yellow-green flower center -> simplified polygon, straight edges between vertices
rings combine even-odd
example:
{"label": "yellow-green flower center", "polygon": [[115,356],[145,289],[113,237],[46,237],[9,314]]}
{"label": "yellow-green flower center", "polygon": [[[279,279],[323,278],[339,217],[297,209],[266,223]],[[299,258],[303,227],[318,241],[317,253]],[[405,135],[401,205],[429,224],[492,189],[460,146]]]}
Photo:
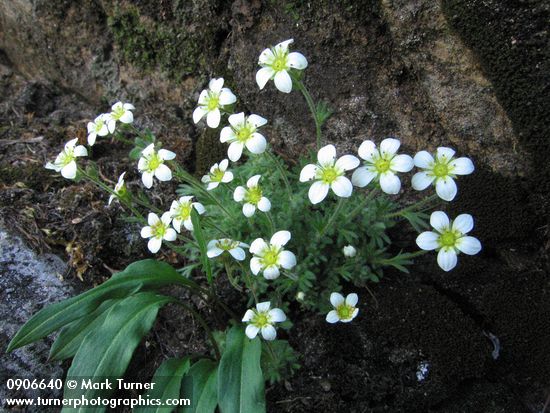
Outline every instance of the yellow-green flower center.
{"label": "yellow-green flower center", "polygon": [[75,160],[74,152],[72,148],[63,151],[59,161],[61,165],[61,166],[65,166],[72,162],[74,160]]}
{"label": "yellow-green flower center", "polygon": [[151,226],[152,230],[153,237],[156,238],[163,238],[166,232],[167,227],[165,225],[162,221],[159,221]]}
{"label": "yellow-green flower center", "polygon": [[450,171],[449,169],[449,165],[447,163],[439,162],[438,162],[434,165],[433,170],[433,174],[438,178],[442,178],[448,176]]}
{"label": "yellow-green flower center", "polygon": [[230,239],[222,239],[217,242],[216,246],[221,249],[225,251],[228,251],[235,248],[239,246],[239,242],[238,241],[234,241]]}
{"label": "yellow-green flower center", "polygon": [[122,107],[124,106],[120,106],[118,107],[112,111],[111,115],[113,119],[118,120],[124,115],[125,109]]}
{"label": "yellow-green flower center", "polygon": [[324,183],[329,184],[330,184],[337,179],[336,178],[341,175],[340,174],[336,169],[335,167],[329,167],[322,169],[321,175],[321,179]]}
{"label": "yellow-green flower center", "polygon": [[148,159],[148,163],[147,163],[149,171],[155,171],[163,162],[163,161],[157,153],[153,153]]}
{"label": "yellow-green flower center", "polygon": [[245,198],[246,201],[254,205],[257,205],[260,201],[262,197],[262,191],[260,187],[258,186],[254,186],[256,187],[249,188],[246,193]]}
{"label": "yellow-green flower center", "polygon": [[444,231],[443,232],[440,236],[438,241],[440,246],[440,247],[445,248],[454,247],[458,238],[459,238],[460,234],[459,234],[455,231],[449,229]]}
{"label": "yellow-green flower center", "polygon": [[244,125],[238,129],[235,134],[236,136],[237,141],[244,143],[248,140],[249,140],[251,136],[254,131],[249,125]]}
{"label": "yellow-green flower center", "polygon": [[102,119],[95,122],[95,132],[98,133],[99,133],[104,126],[104,120]]}
{"label": "yellow-green flower center", "polygon": [[277,72],[287,69],[288,65],[287,64],[287,55],[286,53],[284,54],[276,54],[273,62],[271,66],[274,71]]}
{"label": "yellow-green flower center", "polygon": [[279,248],[275,246],[271,246],[264,254],[261,260],[264,267],[267,267],[278,264],[279,256]]}
{"label": "yellow-green flower center", "polygon": [[380,157],[374,162],[374,166],[376,170],[379,174],[382,174],[390,170],[391,164],[391,159],[388,159]]}
{"label": "yellow-green flower center", "polygon": [[351,318],[355,309],[355,307],[343,303],[335,309],[338,315],[341,320],[346,320]]}
{"label": "yellow-green flower center", "polygon": [[251,325],[252,324],[258,328],[262,328],[267,326],[271,324],[270,320],[271,321],[269,316],[267,312],[255,312],[255,314],[251,321]]}
{"label": "yellow-green flower center", "polygon": [[225,174],[226,173],[218,168],[216,168],[210,175],[211,181],[216,182],[222,182],[222,180]]}
{"label": "yellow-green flower center", "polygon": [[207,107],[208,111],[212,111],[219,107],[219,96],[214,94],[211,94],[207,102]]}
{"label": "yellow-green flower center", "polygon": [[178,218],[182,220],[187,220],[190,216],[192,207],[190,202],[186,203],[183,203],[179,205],[176,211],[176,218]]}

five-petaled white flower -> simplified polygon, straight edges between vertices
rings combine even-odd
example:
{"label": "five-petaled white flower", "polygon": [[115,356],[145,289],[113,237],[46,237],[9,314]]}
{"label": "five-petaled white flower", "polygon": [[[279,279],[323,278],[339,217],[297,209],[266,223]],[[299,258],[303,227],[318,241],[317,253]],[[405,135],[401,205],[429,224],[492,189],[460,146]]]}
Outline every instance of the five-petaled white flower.
{"label": "five-petaled white flower", "polygon": [[248,309],[243,317],[242,321],[248,323],[248,325],[245,331],[247,338],[254,339],[257,335],[260,331],[263,338],[270,341],[275,339],[277,334],[273,324],[283,322],[286,320],[286,316],[282,310],[277,308],[270,309],[271,303],[269,302],[263,302],[256,304],[256,309]]}
{"label": "five-petaled white flower", "polygon": [[293,268],[296,264],[296,256],[291,252],[283,249],[283,246],[287,244],[291,237],[290,231],[279,231],[273,234],[268,244],[261,238],[254,240],[250,247],[250,252],[254,255],[250,262],[250,267],[253,274],[257,275],[261,270],[265,279],[275,279],[279,277],[281,267],[287,270]]}
{"label": "five-petaled white flower", "polygon": [[357,252],[355,247],[351,245],[346,245],[348,246],[344,246],[342,251],[343,251],[344,256],[348,258],[351,258],[356,256]]}
{"label": "five-petaled white flower", "polygon": [[271,48],[267,48],[260,54],[259,61],[259,65],[263,67],[256,73],[256,81],[260,89],[263,89],[269,80],[274,79],[275,86],[280,92],[289,93],[292,91],[292,79],[288,72],[291,69],[301,70],[305,69],[308,65],[306,58],[300,53],[296,52],[289,53],[289,45],[293,43],[293,39],[289,39]]}
{"label": "five-petaled white flower", "polygon": [[154,143],[152,143],[142,151],[138,164],[138,168],[142,175],[142,182],[146,188],[151,188],[153,184],[153,176],[154,176],[161,181],[170,181],[172,178],[172,173],[168,166],[164,164],[164,161],[173,159],[177,156],[175,153],[161,148],[159,151],[155,151]]}
{"label": "five-petaled white flower", "polygon": [[108,201],[108,205],[110,205],[115,198],[119,198],[123,197],[126,193],[126,190],[124,177],[126,172],[124,172],[119,176],[118,181],[114,188],[114,194],[111,194]]}
{"label": "five-petaled white flower", "polygon": [[442,199],[446,201],[452,201],[455,197],[457,193],[457,187],[454,179],[458,175],[466,175],[471,174],[474,170],[474,166],[472,162],[469,158],[465,157],[454,159],[455,151],[452,149],[444,147],[439,147],[434,157],[426,151],[422,151],[416,154],[414,158],[414,165],[424,170],[417,173],[412,177],[412,185],[415,190],[424,190],[434,182],[437,195]]}
{"label": "five-petaled white flower", "polygon": [[247,180],[247,189],[239,185],[235,190],[233,196],[236,202],[244,202],[242,210],[244,215],[247,217],[254,215],[256,208],[263,212],[268,212],[271,208],[271,202],[263,194],[261,187],[259,185],[259,181],[262,175],[256,175]]}
{"label": "five-petaled white flower", "polygon": [[360,146],[358,152],[359,156],[366,161],[364,165],[355,170],[352,176],[352,182],[355,186],[362,187],[366,186],[375,179],[379,181],[382,191],[388,194],[396,194],[400,191],[401,183],[395,172],[409,172],[414,166],[413,158],[411,156],[402,154],[398,155],[396,154],[400,146],[400,141],[393,138],[387,138],[382,141],[378,150],[375,143],[369,140],[364,141]]}
{"label": "five-petaled white flower", "polygon": [[109,118],[109,114],[102,114],[97,116],[93,122],[88,122],[87,126],[87,130],[88,134],[87,139],[89,145],[92,146],[95,144],[97,136],[105,136],[109,134],[109,130],[107,124]]}
{"label": "five-petaled white flower", "polygon": [[209,83],[209,89],[202,91],[199,97],[197,108],[193,111],[193,120],[196,125],[206,114],[206,121],[209,128],[218,128],[221,118],[221,110],[226,106],[236,102],[236,96],[227,88],[223,88],[224,80],[222,77],[217,79],[211,79]]}
{"label": "five-petaled white flower", "polygon": [[481,249],[481,244],[477,238],[465,235],[473,229],[474,224],[472,216],[468,214],[462,214],[456,217],[451,223],[448,217],[443,211],[434,211],[430,217],[430,224],[436,231],[427,231],[422,233],[417,237],[416,242],[419,247],[424,250],[438,250],[437,262],[444,271],[450,271],[457,265],[457,255],[462,252],[468,255],[476,255]]}
{"label": "five-petaled white flower", "polygon": [[148,213],[148,226],[143,227],[141,231],[141,238],[149,238],[148,245],[148,249],[153,253],[157,253],[161,246],[163,240],[170,241],[175,241],[177,237],[176,231],[172,228],[170,228],[171,219],[170,212],[164,212],[160,219],[156,213]]}
{"label": "five-petaled white flower", "polygon": [[111,112],[106,115],[106,120],[108,129],[110,133],[114,132],[116,126],[116,122],[119,121],[122,123],[129,124],[133,122],[133,115],[132,110],[136,109],[133,104],[127,103],[123,103],[119,101],[112,105]]}
{"label": "five-petaled white flower", "polygon": [[309,164],[304,167],[300,174],[300,181],[305,182],[314,179],[315,181],[310,188],[308,194],[310,200],[314,205],[324,200],[328,193],[329,187],[337,196],[346,198],[351,196],[353,188],[349,179],[344,175],[346,170],[351,170],[357,167],[360,163],[359,159],[352,155],[345,155],[336,160],[336,148],[332,145],[327,145],[319,150],[317,157],[318,159],[318,164]]}
{"label": "five-petaled white flower", "polygon": [[335,323],[339,321],[344,322],[349,322],[353,320],[358,314],[359,310],[356,306],[358,301],[358,296],[354,293],[348,294],[345,299],[341,293],[333,292],[330,297],[330,301],[334,309],[329,312],[326,317],[326,321],[330,323]]}
{"label": "five-petaled white flower", "polygon": [[87,149],[82,145],[77,145],[78,137],[67,142],[62,152],[58,154],[54,162],[55,163],[48,162],[45,166],[46,169],[50,169],[61,173],[62,176],[67,179],[75,179],[77,171],[76,157],[82,157],[88,155]]}
{"label": "five-petaled white flower", "polygon": [[243,248],[248,248],[249,245],[241,242],[226,238],[221,238],[223,239],[211,240],[207,245],[207,256],[210,258],[214,258],[219,256],[225,252],[227,252],[235,259],[242,262],[245,258],[245,252]]}
{"label": "five-petaled white flower", "polygon": [[169,210],[172,220],[172,224],[174,228],[177,232],[181,232],[181,224],[183,223],[184,227],[189,231],[193,231],[193,226],[191,217],[191,213],[193,208],[197,211],[198,214],[203,214],[205,210],[204,206],[198,202],[193,202],[193,196],[182,196],[178,200],[174,200],[171,205],[170,212]]}
{"label": "five-petaled white flower", "polygon": [[245,146],[252,154],[260,154],[264,152],[266,147],[266,140],[264,136],[256,131],[258,128],[266,124],[267,120],[260,116],[252,114],[247,117],[242,112],[237,114],[233,114],[229,116],[228,120],[231,126],[227,126],[222,129],[220,135],[220,140],[222,143],[229,142],[228,157],[231,161],[235,162],[239,160]]}
{"label": "five-petaled white flower", "polygon": [[227,170],[229,162],[226,158],[219,163],[220,164],[216,163],[210,168],[210,172],[202,177],[201,181],[207,184],[207,190],[209,191],[214,189],[218,187],[222,183],[227,183],[232,181],[234,177],[233,173]]}

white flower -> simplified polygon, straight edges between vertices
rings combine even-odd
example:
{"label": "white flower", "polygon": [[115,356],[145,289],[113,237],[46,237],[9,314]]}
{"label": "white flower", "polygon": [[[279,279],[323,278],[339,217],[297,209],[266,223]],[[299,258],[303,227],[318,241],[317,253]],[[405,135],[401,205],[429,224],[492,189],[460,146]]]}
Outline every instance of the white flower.
{"label": "white flower", "polygon": [[369,140],[364,141],[360,146],[358,152],[359,156],[366,161],[364,166],[358,168],[352,175],[352,182],[355,186],[364,187],[374,179],[379,181],[382,191],[388,194],[396,194],[400,191],[401,183],[395,172],[408,172],[413,168],[414,164],[412,157],[403,154],[399,155],[396,154],[400,146],[400,141],[393,138],[387,138],[382,141],[378,150],[375,143]]}
{"label": "white flower", "polygon": [[207,256],[210,258],[214,258],[221,255],[225,252],[227,252],[235,259],[242,262],[245,258],[245,252],[243,248],[248,248],[249,245],[241,242],[226,238],[222,239],[212,240],[207,244]]}
{"label": "white flower", "polygon": [[141,231],[141,238],[149,238],[148,245],[148,249],[153,253],[157,253],[161,246],[163,240],[170,241],[175,241],[177,237],[176,231],[170,227],[171,217],[169,212],[164,212],[160,219],[156,213],[149,213],[148,218],[148,226],[143,227]]}
{"label": "white flower", "polygon": [[317,157],[318,161],[318,165],[310,164],[306,165],[302,170],[300,174],[300,181],[305,182],[314,179],[315,181],[310,188],[308,195],[312,204],[316,204],[324,200],[328,193],[329,187],[337,196],[346,198],[351,196],[353,188],[349,179],[344,176],[345,171],[355,169],[359,164],[359,159],[352,155],[345,155],[336,160],[336,148],[332,145],[327,145],[319,150]]}
{"label": "white flower", "polygon": [[95,144],[97,136],[105,136],[109,134],[109,130],[106,123],[109,119],[109,115],[105,114],[100,114],[102,115],[97,116],[93,122],[88,122],[87,126],[87,130],[88,134],[87,139],[89,145],[92,146]]}
{"label": "white flower", "polygon": [[203,90],[199,96],[198,105],[193,114],[193,120],[196,125],[206,114],[206,121],[209,128],[218,128],[221,118],[221,114],[220,109],[223,109],[224,106],[232,104],[236,102],[236,96],[227,88],[223,88],[224,80],[223,78],[209,80],[209,90]]}
{"label": "white flower", "polygon": [[343,253],[345,257],[351,258],[356,256],[357,252],[354,246],[350,245],[348,245],[343,247]]}
{"label": "white flower", "polygon": [[227,118],[231,126],[227,126],[222,129],[220,135],[220,140],[222,143],[229,142],[228,157],[231,161],[235,162],[239,160],[245,146],[252,154],[260,154],[264,152],[266,148],[266,140],[264,136],[256,131],[258,128],[266,124],[267,120],[257,115],[253,114],[246,117],[243,112],[231,115]]}
{"label": "white flower", "polygon": [[123,172],[119,177],[118,181],[114,188],[114,190],[115,194],[111,194],[108,201],[108,205],[110,205],[115,198],[119,198],[125,195],[126,191],[125,182],[124,177],[126,172]]}
{"label": "white flower", "polygon": [[419,247],[424,250],[438,250],[437,262],[444,271],[449,271],[455,267],[457,263],[457,255],[461,252],[470,255],[476,255],[481,249],[481,243],[474,237],[465,235],[473,229],[474,224],[472,216],[468,214],[462,214],[457,216],[455,220],[451,222],[446,214],[441,211],[434,211],[430,217],[430,224],[436,231],[427,231],[422,233],[417,237],[416,242]]}
{"label": "white flower", "polygon": [[48,162],[45,166],[46,169],[50,169],[61,173],[62,176],[67,179],[73,179],[76,177],[77,167],[75,159],[78,157],[83,157],[88,155],[87,150],[83,145],[76,145],[79,138],[75,138],[66,143],[63,151],[59,153],[54,162],[55,163]]}
{"label": "white flower", "polygon": [[226,158],[219,163],[215,163],[210,169],[209,174],[203,176],[201,180],[202,182],[207,184],[207,190],[212,190],[218,187],[220,183],[227,183],[232,181],[234,177],[232,172],[227,170],[229,162]]}
{"label": "white flower", "polygon": [[119,101],[112,105],[111,111],[106,117],[107,126],[110,133],[114,132],[116,126],[116,122],[119,121],[122,123],[129,124],[133,122],[133,115],[132,110],[136,109],[133,104],[127,103],[123,103]]}
{"label": "white flower", "polygon": [[177,156],[175,153],[161,148],[159,151],[155,151],[153,142],[142,151],[138,164],[138,168],[142,175],[142,182],[146,188],[151,188],[153,184],[153,176],[157,177],[160,181],[170,181],[172,178],[172,173],[168,166],[164,164],[164,161],[173,159]]}
{"label": "white flower", "polygon": [[422,151],[416,154],[414,158],[414,165],[424,170],[417,173],[412,177],[412,185],[415,190],[424,190],[433,183],[435,187],[437,195],[442,199],[446,201],[452,201],[455,197],[457,193],[457,187],[454,179],[458,175],[466,175],[471,174],[474,170],[474,165],[470,159],[465,157],[454,159],[455,151],[452,149],[444,147],[439,147],[434,157],[426,151]]}
{"label": "white flower", "polygon": [[344,322],[349,322],[353,320],[357,315],[360,309],[356,308],[358,300],[357,294],[353,293],[347,295],[345,299],[341,293],[333,292],[330,297],[330,301],[334,309],[329,312],[326,317],[326,321],[330,323],[335,323],[339,321]]}
{"label": "white flower", "polygon": [[271,238],[269,244],[265,242],[261,237],[253,241],[250,247],[250,252],[255,255],[250,262],[250,267],[253,274],[257,275],[261,270],[265,279],[275,279],[279,277],[280,273],[280,268],[289,269],[293,268],[296,264],[296,257],[292,252],[284,250],[283,246],[287,244],[291,237],[290,231],[277,231]]}
{"label": "white flower", "polygon": [[291,69],[301,70],[305,69],[308,65],[306,58],[300,53],[296,52],[289,53],[288,47],[293,41],[293,39],[289,39],[271,48],[267,48],[260,54],[259,61],[259,65],[263,67],[256,73],[256,81],[260,89],[263,89],[268,81],[273,79],[276,87],[279,91],[286,93],[290,93],[292,89],[292,79],[288,72]]}
{"label": "white flower", "polygon": [[181,232],[181,224],[183,223],[184,227],[189,231],[193,231],[193,226],[191,218],[191,214],[193,207],[197,212],[199,214],[203,214],[205,210],[204,206],[198,202],[193,202],[193,196],[183,196],[178,200],[174,200],[171,205],[170,212],[169,210],[172,220],[172,224],[174,228],[177,232]]}
{"label": "white flower", "polygon": [[255,214],[256,208],[263,212],[268,212],[271,208],[271,202],[263,195],[262,190],[258,184],[261,177],[261,175],[256,175],[247,180],[247,189],[239,185],[235,190],[233,196],[236,202],[244,202],[242,210],[244,215],[248,218]]}
{"label": "white flower", "polygon": [[249,323],[245,331],[245,332],[249,339],[254,339],[260,331],[264,339],[270,341],[276,339],[276,331],[273,324],[283,322],[286,320],[286,316],[282,310],[277,308],[270,309],[270,301],[266,302],[263,302],[256,304],[256,309],[251,309],[247,310],[242,320],[244,322]]}

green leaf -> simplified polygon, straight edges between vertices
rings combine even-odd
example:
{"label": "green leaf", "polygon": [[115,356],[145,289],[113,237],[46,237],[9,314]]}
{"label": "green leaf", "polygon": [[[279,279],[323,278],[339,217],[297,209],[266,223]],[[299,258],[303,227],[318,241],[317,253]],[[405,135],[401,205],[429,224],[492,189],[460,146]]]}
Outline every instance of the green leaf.
{"label": "green leaf", "polygon": [[[176,399],[180,398],[180,392],[183,377],[188,371],[190,366],[190,362],[188,357],[177,359],[170,359],[161,364],[156,371],[152,380],[155,386],[146,393],[145,398],[150,399],[160,399],[162,404],[168,399]],[[169,407],[156,406],[154,407],[138,407],[133,409],[133,413],[170,413],[174,411],[175,406]]]}
{"label": "green leaf", "polygon": [[258,336],[253,340],[248,339],[241,325],[231,328],[227,336],[226,347],[220,362],[218,373],[218,403],[222,413],[258,413],[265,412],[265,401],[264,380],[260,364],[261,354],[261,344]]}
{"label": "green leaf", "polygon": [[[76,389],[65,388],[64,398],[68,399],[83,398],[89,400],[99,397],[108,397],[116,387],[116,379],[122,377],[129,363],[136,348],[145,334],[150,330],[157,316],[158,309],[165,304],[176,299],[149,292],[143,292],[126,298],[121,301],[110,310],[103,324],[85,337],[74,358],[71,366],[67,374],[67,380],[75,380],[78,384]],[[88,380],[95,384],[109,379],[113,389],[83,389],[81,383]],[[93,408],[83,406],[78,408],[64,408],[61,412],[84,412],[89,413],[102,412],[106,410],[104,406]]]}
{"label": "green leaf", "polygon": [[212,271],[210,263],[210,260],[207,255],[207,246],[206,241],[203,234],[201,225],[199,215],[193,207],[191,214],[191,218],[193,226],[193,233],[197,241],[201,255],[201,261],[203,265],[203,268],[206,273],[208,282],[210,285],[212,282]]}
{"label": "green leaf", "polygon": [[201,359],[194,364],[182,381],[181,398],[189,398],[191,401],[191,407],[183,407],[179,409],[179,413],[214,413],[217,405],[217,364],[210,360],[206,359]]}
{"label": "green leaf", "polygon": [[95,311],[85,316],[70,323],[63,328],[50,350],[49,359],[53,361],[62,360],[73,357],[76,353],[86,335],[97,328],[102,325],[111,307],[119,302],[119,300],[107,300],[100,305]]}
{"label": "green leaf", "polygon": [[107,281],[99,286],[77,296],[51,305],[43,309],[33,316],[18,332],[9,344],[7,351],[8,352],[38,340],[57,330],[65,325],[94,311],[103,301],[114,298],[122,298],[137,290],[155,289],[170,284],[177,284],[192,288],[198,288],[195,283],[177,273],[175,269],[168,264],[158,261],[149,259],[135,262],[128,266],[123,272],[115,274]]}

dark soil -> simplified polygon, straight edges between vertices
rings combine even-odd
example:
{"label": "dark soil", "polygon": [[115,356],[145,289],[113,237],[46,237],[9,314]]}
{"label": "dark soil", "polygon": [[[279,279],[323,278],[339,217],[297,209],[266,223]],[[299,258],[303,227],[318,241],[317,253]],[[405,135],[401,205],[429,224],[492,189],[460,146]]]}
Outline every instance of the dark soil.
{"label": "dark soil", "polygon": [[[404,141],[407,148],[443,144],[475,149],[476,174],[460,179],[460,194],[449,210],[454,214],[469,212],[477,219],[474,234],[484,243],[481,255],[461,259],[455,271],[442,273],[431,254],[416,262],[410,275],[391,273],[371,288],[376,300],[366,290],[360,291],[360,315],[352,324],[328,325],[322,316],[293,311],[294,327],[286,337],[301,356],[297,375],[267,389],[269,412],[375,412],[524,413],[541,411],[550,387],[550,285],[548,262],[550,155],[550,89],[549,5],[545,1],[443,0],[446,20],[475,55],[511,122],[519,143],[512,151],[525,155],[525,163],[500,173],[492,151],[505,152],[508,143],[491,136],[485,147],[469,134],[449,138],[445,121],[418,87],[420,75],[411,61],[401,61],[397,55],[407,49],[414,54],[416,42],[405,46],[396,40],[378,2],[317,2],[287,1],[280,8],[275,2],[244,1],[208,3],[208,7],[173,15],[167,2],[135,2],[135,7],[93,12],[84,42],[95,38],[103,47],[94,81],[112,75],[107,63],[119,49],[123,78],[138,77],[140,85],[110,87],[111,79],[85,93],[85,73],[71,73],[61,82],[56,73],[45,73],[46,80],[29,76],[35,69],[13,63],[0,49],[0,211],[5,221],[37,251],[53,251],[69,261],[73,269],[64,279],[82,291],[99,283],[134,260],[149,256],[135,226],[126,222],[120,207],[106,208],[107,196],[89,185],[73,184],[42,168],[73,135],[85,139],[85,122],[107,106],[102,103],[120,93],[141,101],[138,123],[160,134],[165,145],[172,148],[191,170],[202,171],[222,154],[215,136],[192,127],[189,120],[201,79],[185,77],[197,70],[203,79],[227,70],[226,81],[239,93],[245,107],[285,120],[269,127],[276,148],[290,161],[307,149],[314,131],[303,102],[266,89],[259,98],[253,82],[257,47],[291,35],[301,39],[302,49],[312,60],[310,83],[315,98],[325,97],[337,111],[327,126],[328,139],[350,149],[367,136],[384,136],[396,132],[405,118],[413,133]],[[128,377],[149,377],[166,357],[209,352],[207,339],[193,319],[170,307],[162,310],[155,328],[136,352]],[[126,169],[129,183],[138,189],[139,179],[123,145],[105,142],[94,147],[92,157],[111,181]],[[187,13],[196,13],[208,23],[203,32],[191,30],[176,42],[192,56],[181,61],[168,46],[173,40],[170,29],[189,23]],[[238,311],[245,305],[222,279],[218,288]],[[120,49],[129,26],[137,43],[134,48],[155,46],[154,54],[149,50]],[[157,204],[165,204],[175,186],[164,183]],[[49,17],[66,21],[68,26],[79,20],[72,11]],[[224,325],[199,302],[195,303],[202,313],[220,328]],[[138,90],[149,82],[163,84],[149,94]],[[100,10],[94,1],[82,3],[84,10]],[[174,264],[181,263],[171,253],[158,256]],[[416,32],[414,39],[420,43],[431,34]],[[423,364],[429,369],[422,380],[416,376]],[[50,13],[48,6],[41,2],[38,12]],[[46,36],[56,47],[54,30]],[[169,88],[177,78],[177,92]],[[145,28],[129,24],[138,20]]]}

